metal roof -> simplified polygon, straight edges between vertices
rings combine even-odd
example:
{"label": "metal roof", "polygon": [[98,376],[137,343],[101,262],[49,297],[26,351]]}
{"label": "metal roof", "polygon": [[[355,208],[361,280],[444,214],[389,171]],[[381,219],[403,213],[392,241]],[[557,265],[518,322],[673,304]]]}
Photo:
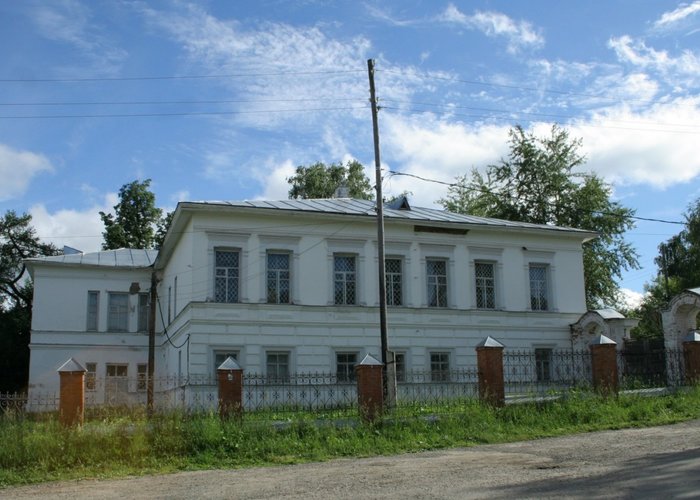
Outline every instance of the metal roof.
{"label": "metal roof", "polygon": [[[344,198],[336,199],[310,199],[271,201],[260,200],[246,201],[206,201],[186,202],[182,205],[198,205],[215,207],[219,206],[235,208],[243,208],[277,210],[324,214],[352,215],[357,216],[376,216],[375,201]],[[562,232],[577,232],[583,234],[595,234],[591,231],[541,224],[511,221],[460,214],[431,208],[413,207],[406,209],[393,209],[385,205],[384,215],[386,219],[402,220],[418,222],[434,222],[455,223],[519,229],[535,229]]]}
{"label": "metal roof", "polygon": [[697,295],[700,295],[700,287],[696,288],[687,289],[687,291],[693,293]]}
{"label": "metal roof", "polygon": [[122,268],[145,268],[151,266],[154,262],[158,254],[158,250],[128,249],[117,249],[97,252],[72,254],[28,259],[26,261],[29,265],[38,263],[47,264],[74,265],[81,265],[101,267]]}
{"label": "metal roof", "polygon": [[615,310],[610,308],[604,309],[598,309],[594,311],[599,314],[604,320],[613,319],[625,319],[625,316],[619,312]]}

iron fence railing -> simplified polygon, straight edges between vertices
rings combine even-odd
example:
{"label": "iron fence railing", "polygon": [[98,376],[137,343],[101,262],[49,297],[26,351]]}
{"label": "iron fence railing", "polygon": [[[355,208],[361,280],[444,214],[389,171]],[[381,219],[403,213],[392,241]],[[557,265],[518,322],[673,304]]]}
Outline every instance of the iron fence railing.
{"label": "iron fence railing", "polygon": [[657,349],[653,350],[626,350],[618,351],[617,355],[619,383],[622,389],[654,388],[663,387],[675,387],[680,385],[684,382],[683,367],[683,353],[681,349]]}
{"label": "iron fence railing", "polygon": [[532,395],[540,395],[568,390],[575,388],[586,388],[592,385],[591,359],[590,352],[584,351],[544,349],[534,351],[528,350],[505,350],[503,358],[504,379],[506,395],[514,398]]}
{"label": "iron fence railing", "polygon": [[412,370],[402,372],[401,377],[397,382],[397,402],[399,406],[444,404],[457,404],[478,397],[478,372],[476,367],[457,370],[430,371]]}

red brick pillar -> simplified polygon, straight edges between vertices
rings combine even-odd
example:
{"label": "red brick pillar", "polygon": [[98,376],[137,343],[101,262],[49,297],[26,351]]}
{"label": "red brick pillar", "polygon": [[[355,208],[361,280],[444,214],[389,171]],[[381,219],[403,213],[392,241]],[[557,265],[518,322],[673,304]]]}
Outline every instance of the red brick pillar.
{"label": "red brick pillar", "polygon": [[358,403],[361,417],[366,421],[371,422],[383,412],[384,401],[383,380],[383,364],[368,353],[363,360],[355,366],[357,378]]}
{"label": "red brick pillar", "polygon": [[505,392],[503,366],[503,355],[504,345],[498,341],[489,336],[476,346],[478,375],[479,397],[481,401],[496,406],[503,406],[505,403]]}
{"label": "red brick pillar", "polygon": [[243,370],[230,355],[217,369],[218,387],[218,406],[219,414],[222,419],[233,417],[241,417],[243,410]]}
{"label": "red brick pillar", "polygon": [[59,420],[62,425],[67,427],[75,425],[82,425],[84,420],[84,410],[85,396],[84,381],[86,370],[83,366],[74,359],[70,358],[57,370],[60,378]]}
{"label": "red brick pillar", "polygon": [[617,343],[604,335],[601,335],[590,344],[593,385],[594,389],[604,395],[615,394],[618,392],[618,382]]}
{"label": "red brick pillar", "polygon": [[688,385],[693,385],[700,382],[700,333],[696,332],[693,332],[684,339],[683,345],[683,349],[685,368],[685,383]]}

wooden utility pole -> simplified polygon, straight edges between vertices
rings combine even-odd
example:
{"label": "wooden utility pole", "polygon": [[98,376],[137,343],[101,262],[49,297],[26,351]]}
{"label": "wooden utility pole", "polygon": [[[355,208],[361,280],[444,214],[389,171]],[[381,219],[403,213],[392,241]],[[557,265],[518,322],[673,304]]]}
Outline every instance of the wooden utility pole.
{"label": "wooden utility pole", "polygon": [[157,295],[157,282],[156,271],[154,270],[151,276],[151,280],[148,328],[149,333],[148,348],[147,383],[147,414],[150,418],[154,412],[154,372],[155,350],[156,311]]}
{"label": "wooden utility pole", "polygon": [[[382,179],[379,140],[378,119],[377,111],[378,111],[374,79],[374,59],[368,59],[367,64],[370,89],[370,97],[373,125],[373,130],[375,165],[376,199],[378,245],[378,272],[380,315],[381,360],[384,365],[383,371],[384,391],[389,396],[387,401],[396,401],[393,392],[396,382],[388,380],[388,361],[394,362],[393,358],[389,360],[388,344],[385,260],[384,222],[383,205]],[[392,368],[391,373],[396,373]]]}

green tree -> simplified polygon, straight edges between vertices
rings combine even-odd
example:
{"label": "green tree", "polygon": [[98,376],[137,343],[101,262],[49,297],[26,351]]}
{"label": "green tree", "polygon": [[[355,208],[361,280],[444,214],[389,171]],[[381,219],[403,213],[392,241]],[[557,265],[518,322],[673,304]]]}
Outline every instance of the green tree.
{"label": "green tree", "polygon": [[135,181],[123,185],[119,191],[119,201],[114,207],[115,215],[100,212],[100,216],[105,227],[105,232],[103,232],[104,241],[102,246],[103,250],[122,248],[138,248],[145,249],[154,247],[155,241],[156,227],[161,218],[162,210],[155,205],[155,194],[149,189],[151,180],[147,179],[141,182]]}
{"label": "green tree", "polygon": [[0,392],[14,391],[22,389],[26,386],[29,363],[29,347],[33,291],[23,259],[43,256],[59,255],[59,251],[55,246],[41,242],[30,224],[32,217],[28,214],[17,215],[15,211],[8,211],[5,215],[0,217]]}
{"label": "green tree", "polygon": [[550,137],[539,138],[517,126],[509,131],[509,156],[498,164],[486,166],[485,176],[473,169],[470,176],[459,177],[455,186],[449,188],[447,197],[439,201],[449,211],[516,221],[578,228],[597,232],[600,237],[583,244],[586,300],[589,308],[596,308],[604,305],[616,305],[620,302],[618,281],[624,269],[638,269],[637,253],[624,238],[625,231],[633,227],[633,210],[611,200],[611,187],[593,173],[580,171],[586,160],[580,152],[581,139],[570,139],[568,131],[553,125]]}
{"label": "green tree", "polygon": [[327,165],[321,162],[316,163],[310,166],[297,166],[294,175],[286,179],[291,186],[288,194],[290,199],[332,198],[338,187],[343,185],[348,189],[350,198],[374,200],[374,193],[370,181],[364,173],[364,168],[359,162],[352,160],[344,164],[338,163]]}
{"label": "green tree", "polygon": [[685,227],[676,235],[658,246],[659,253],[654,262],[658,267],[657,275],[652,282],[645,285],[646,294],[641,304],[633,314],[641,320],[638,326],[632,333],[638,337],[663,337],[663,330],[661,322],[661,311],[667,307],[671,299],[676,295],[686,289],[700,286],[700,198],[689,206],[685,214]]}
{"label": "green tree", "polygon": [[159,249],[162,247],[165,237],[170,226],[174,215],[175,211],[170,211],[165,214],[157,223],[157,229],[155,237],[155,248]]}

